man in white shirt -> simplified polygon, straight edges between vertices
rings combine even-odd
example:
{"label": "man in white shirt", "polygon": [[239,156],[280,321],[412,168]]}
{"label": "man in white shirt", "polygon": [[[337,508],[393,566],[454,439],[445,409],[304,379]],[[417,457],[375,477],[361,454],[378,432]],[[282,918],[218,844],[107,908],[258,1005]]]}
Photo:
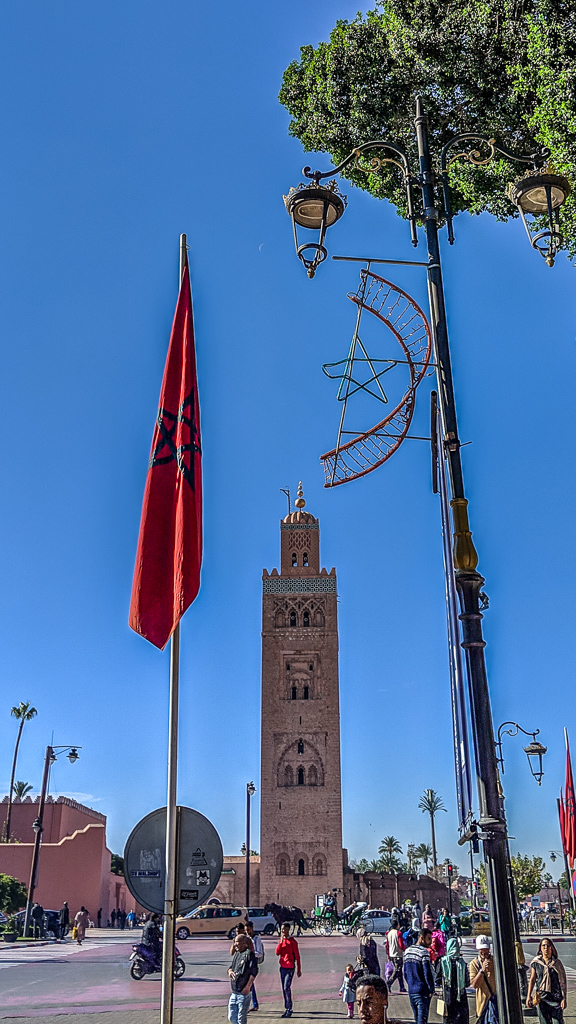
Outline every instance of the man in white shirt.
{"label": "man in white shirt", "polygon": [[388,984],[390,992],[395,979],[398,979],[400,986],[400,992],[406,992],[404,983],[403,972],[403,962],[404,944],[398,921],[395,917],[391,923],[392,925],[386,935],[386,949],[388,957],[394,967],[394,972]]}

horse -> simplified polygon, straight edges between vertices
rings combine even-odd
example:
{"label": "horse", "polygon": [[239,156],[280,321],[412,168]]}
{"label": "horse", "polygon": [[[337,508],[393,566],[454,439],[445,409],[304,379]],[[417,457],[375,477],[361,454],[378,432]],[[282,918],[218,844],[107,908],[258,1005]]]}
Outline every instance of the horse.
{"label": "horse", "polygon": [[264,913],[273,915],[279,930],[284,923],[290,923],[296,925],[298,929],[298,934],[300,934],[302,929],[307,930],[309,926],[300,908],[292,906],[288,907],[272,903],[267,903],[264,908]]}

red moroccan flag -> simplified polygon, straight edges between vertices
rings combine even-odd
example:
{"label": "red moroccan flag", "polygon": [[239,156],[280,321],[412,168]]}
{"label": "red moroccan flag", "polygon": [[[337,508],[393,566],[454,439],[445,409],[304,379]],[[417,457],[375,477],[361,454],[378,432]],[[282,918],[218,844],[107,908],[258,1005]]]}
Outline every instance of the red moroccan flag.
{"label": "red moroccan flag", "polygon": [[560,797],[558,802],[558,806],[561,840],[562,840],[563,852],[567,854],[566,841],[566,819],[563,792],[562,787],[560,790]]}
{"label": "red moroccan flag", "polygon": [[172,328],[146,482],[129,617],[129,626],[157,647],[163,650],[181,617],[199,592],[202,551],[202,494],[200,426],[189,268],[185,267]]}
{"label": "red moroccan flag", "polygon": [[569,745],[567,732],[565,729],[566,755],[565,803],[564,816],[565,847],[570,866],[573,867],[576,856],[576,803]]}

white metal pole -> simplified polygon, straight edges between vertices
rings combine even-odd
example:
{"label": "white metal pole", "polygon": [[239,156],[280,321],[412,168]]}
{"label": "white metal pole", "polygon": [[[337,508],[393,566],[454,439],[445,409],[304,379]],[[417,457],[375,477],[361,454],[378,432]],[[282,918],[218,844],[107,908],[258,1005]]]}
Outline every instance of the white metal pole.
{"label": "white metal pole", "polygon": [[[179,840],[177,822],[177,776],[179,685],[180,626],[178,623],[172,635],[170,645],[169,743],[168,748],[168,777],[167,800],[166,841],[166,870],[163,939],[161,1008],[161,1024],[173,1024],[175,923],[178,909],[177,873]],[[186,260],[187,247],[185,233],[180,235],[180,254],[179,281],[181,285]]]}

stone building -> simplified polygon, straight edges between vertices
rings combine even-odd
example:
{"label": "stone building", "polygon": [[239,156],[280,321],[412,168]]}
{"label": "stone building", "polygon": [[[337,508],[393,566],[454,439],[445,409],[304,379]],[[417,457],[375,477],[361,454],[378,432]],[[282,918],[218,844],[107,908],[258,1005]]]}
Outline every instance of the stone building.
{"label": "stone building", "polygon": [[315,895],[343,885],[337,606],[337,584],[335,570],[320,569],[319,522],[306,510],[300,484],[295,509],[280,523],[281,571],[263,572],[262,688],[260,899],[261,905],[269,901],[296,905],[311,912]]}

